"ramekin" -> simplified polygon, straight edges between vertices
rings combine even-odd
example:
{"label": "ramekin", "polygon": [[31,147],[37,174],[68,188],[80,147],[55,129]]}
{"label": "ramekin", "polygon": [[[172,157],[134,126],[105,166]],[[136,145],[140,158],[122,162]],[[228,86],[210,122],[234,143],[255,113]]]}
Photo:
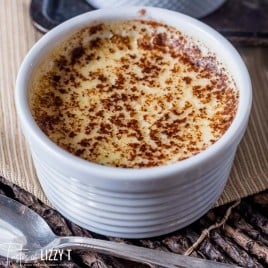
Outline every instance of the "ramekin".
{"label": "ramekin", "polygon": [[86,0],[89,4],[96,8],[109,8],[113,7],[134,6],[151,6],[163,8],[180,12],[196,18],[200,18],[205,16],[211,13],[220,7],[226,0],[192,0],[188,1],[182,0],[128,0]]}
{"label": "ramekin", "polygon": [[[250,77],[243,61],[236,50],[227,40],[214,30],[201,22],[185,15],[163,9],[148,7],[126,7],[128,8],[104,9],[91,12],[78,16],[56,27],[41,38],[33,47],[23,61],[17,78],[15,95],[17,112],[22,129],[31,150],[38,177],[45,193],[53,205],[67,218],[80,225],[92,231],[105,235],[128,238],[142,238],[160,235],[179,229],[191,223],[200,217],[210,209],[219,197],[224,188],[230,172],[237,147],[246,129],[252,102],[252,91]],[[150,168],[133,169],[104,166],[84,160],[71,154],[57,146],[43,133],[34,120],[30,112],[28,98],[29,85],[34,71],[48,54],[52,50],[76,31],[88,25],[102,22],[133,19],[155,20],[175,27],[184,33],[203,43],[225,64],[227,69],[234,79],[240,93],[237,113],[232,124],[225,134],[214,144],[204,151],[192,157],[174,164]]]}

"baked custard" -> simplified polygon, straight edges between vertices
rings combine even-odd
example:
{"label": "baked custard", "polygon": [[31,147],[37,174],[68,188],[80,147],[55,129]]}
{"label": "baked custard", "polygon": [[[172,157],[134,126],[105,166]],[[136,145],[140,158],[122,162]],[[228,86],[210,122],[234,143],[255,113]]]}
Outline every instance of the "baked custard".
{"label": "baked custard", "polygon": [[206,149],[218,140],[231,125],[237,110],[239,94],[233,79],[214,55],[200,43],[185,35],[175,28],[154,21],[130,20],[98,24],[87,27],[76,33],[60,46],[53,50],[49,56],[40,65],[31,83],[30,100],[31,112],[38,125],[47,136],[59,146],[73,154],[89,161],[104,165],[131,168],[151,167],[174,163],[190,157]]}

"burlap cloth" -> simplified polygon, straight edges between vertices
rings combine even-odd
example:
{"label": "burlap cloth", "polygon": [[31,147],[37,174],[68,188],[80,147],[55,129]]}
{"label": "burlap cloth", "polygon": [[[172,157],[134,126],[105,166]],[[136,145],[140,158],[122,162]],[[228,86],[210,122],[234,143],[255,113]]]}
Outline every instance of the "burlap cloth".
{"label": "burlap cloth", "polygon": [[[23,136],[18,123],[14,103],[14,89],[15,81],[19,66],[27,52],[32,46],[41,36],[32,25],[29,14],[29,6],[30,0],[0,0],[0,57],[1,61],[0,70],[0,129],[1,133],[0,148],[0,175],[32,193],[45,203],[49,203],[40,186],[37,178],[29,150]],[[248,128],[245,136],[239,147],[230,177],[224,191],[216,205],[220,205],[259,192],[268,188],[268,48],[239,48],[240,51],[249,69],[253,84],[254,103]]]}

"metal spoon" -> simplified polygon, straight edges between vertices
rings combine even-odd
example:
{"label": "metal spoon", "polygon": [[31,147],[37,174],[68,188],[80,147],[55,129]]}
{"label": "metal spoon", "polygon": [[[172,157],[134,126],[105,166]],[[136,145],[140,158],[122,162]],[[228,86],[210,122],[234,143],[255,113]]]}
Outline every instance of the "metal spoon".
{"label": "metal spoon", "polygon": [[36,213],[27,207],[7,197],[0,195],[0,255],[21,262],[29,262],[44,259],[47,252],[52,252],[61,249],[84,249],[86,248],[92,251],[110,255],[130,260],[147,264],[153,264],[171,268],[186,267],[197,268],[210,267],[238,267],[232,265],[215,262],[176,254],[129,245],[108,241],[82,237],[59,237],[55,235],[45,221]]}

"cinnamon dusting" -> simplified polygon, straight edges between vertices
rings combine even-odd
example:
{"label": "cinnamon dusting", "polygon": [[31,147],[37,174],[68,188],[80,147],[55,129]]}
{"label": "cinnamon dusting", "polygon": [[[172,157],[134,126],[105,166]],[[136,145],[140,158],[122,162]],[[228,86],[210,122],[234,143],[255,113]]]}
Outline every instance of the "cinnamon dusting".
{"label": "cinnamon dusting", "polygon": [[72,153],[87,160],[106,165],[136,168],[157,166],[177,162],[192,156],[204,150],[214,143],[224,134],[231,124],[236,114],[238,102],[238,92],[232,79],[221,66],[213,54],[203,55],[200,47],[173,27],[151,21],[135,20],[90,26],[77,33],[61,47],[54,51],[41,67],[32,85],[30,102],[32,113],[38,125],[52,141]]}

